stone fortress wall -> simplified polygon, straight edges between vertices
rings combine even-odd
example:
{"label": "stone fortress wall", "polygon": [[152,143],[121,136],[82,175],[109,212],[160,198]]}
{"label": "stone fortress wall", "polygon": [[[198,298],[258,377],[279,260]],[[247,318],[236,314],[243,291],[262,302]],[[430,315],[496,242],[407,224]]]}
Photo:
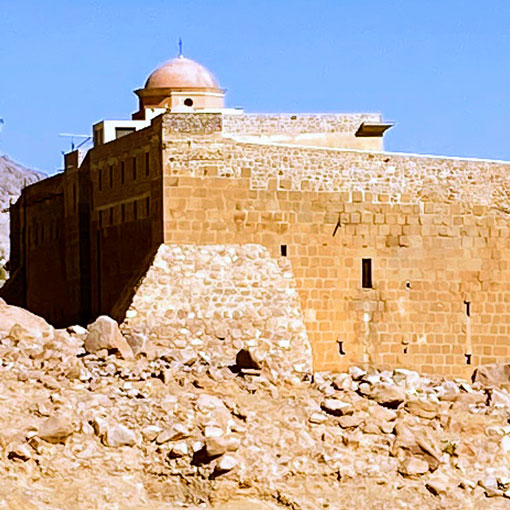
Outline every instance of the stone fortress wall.
{"label": "stone fortress wall", "polygon": [[[55,192],[44,182],[28,188],[22,197],[42,196],[13,206],[18,280],[30,279],[17,302],[57,323],[85,320],[79,312],[87,309],[91,319],[103,312],[122,320],[126,310],[137,311],[137,322],[156,318],[143,294],[150,282],[142,276],[153,268],[163,244],[182,248],[194,261],[197,253],[184,248],[190,245],[214,252],[214,245],[238,250],[247,244],[272,256],[269,265],[284,264],[294,277],[316,370],[345,368],[355,363],[414,368],[429,373],[467,376],[475,365],[506,359],[510,353],[510,250],[508,213],[510,205],[510,163],[386,153],[375,150],[334,149],[242,137],[242,123],[245,118],[249,134],[254,116],[204,113],[196,114],[169,113],[154,119],[149,127],[92,149],[82,162],[71,154]],[[58,239],[44,237],[49,247],[23,251],[26,228],[34,218],[44,222],[56,217],[63,222]],[[263,122],[277,131],[293,119],[280,115],[277,123],[265,115]],[[43,270],[53,265],[64,281]],[[363,283],[363,264],[372,281]],[[353,139],[354,121],[347,130]]]}
{"label": "stone fortress wall", "polygon": [[184,362],[198,357],[218,365],[230,365],[241,348],[249,350],[256,362],[262,364],[270,361],[271,369],[281,373],[308,372],[312,370],[311,350],[303,320],[299,297],[288,259],[271,257],[267,249],[259,245],[215,245],[163,244],[159,248],[148,270],[138,284],[122,327],[127,335],[149,336],[152,343],[178,352]]}
{"label": "stone fortress wall", "polygon": [[[280,257],[285,249],[293,270],[313,351],[315,369],[342,369],[353,363],[368,362],[383,366],[404,366],[432,373],[466,376],[474,365],[505,359],[509,355],[510,313],[510,252],[508,212],[510,183],[509,163],[295,146],[263,143],[245,143],[221,137],[202,127],[195,135],[168,136],[171,115],[163,119],[164,208],[164,243],[204,244],[255,243],[267,247],[273,257]],[[373,287],[362,288],[362,259],[371,259]]]}

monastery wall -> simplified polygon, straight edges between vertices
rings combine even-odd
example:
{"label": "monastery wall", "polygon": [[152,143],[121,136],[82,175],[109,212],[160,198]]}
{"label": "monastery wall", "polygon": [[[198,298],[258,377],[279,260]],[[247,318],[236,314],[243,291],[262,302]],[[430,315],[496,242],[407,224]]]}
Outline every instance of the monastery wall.
{"label": "monastery wall", "polygon": [[134,285],[148,267],[149,261],[162,240],[161,171],[161,126],[157,119],[151,126],[93,149],[90,158],[91,199],[90,225],[91,283],[91,305],[92,317],[104,313],[115,315],[114,310],[122,310],[122,303],[132,295]]}
{"label": "monastery wall", "polygon": [[[236,179],[213,177],[197,178],[180,176],[167,181],[165,200],[171,220],[165,221],[165,243],[206,245],[257,243],[267,247],[273,257],[281,257],[285,249],[297,284],[309,337],[312,343],[315,369],[344,369],[352,363],[368,362],[382,366],[398,365],[433,373],[467,375],[472,368],[466,364],[489,363],[508,356],[508,336],[510,332],[510,249],[508,221],[502,214],[482,206],[474,214],[464,214],[458,205],[429,202],[420,204],[363,201],[361,195],[348,202],[343,193],[325,192],[296,192],[277,190],[275,180],[267,190],[252,190],[249,177]],[[362,259],[372,259],[372,288],[362,288]]]}
{"label": "monastery wall", "polygon": [[147,272],[139,283],[122,327],[126,335],[148,335],[152,343],[177,351],[185,364],[190,360],[201,358],[219,365],[232,365],[240,349],[249,349],[258,362],[279,373],[310,372],[312,358],[299,301],[288,259],[279,259],[270,256],[267,249],[259,245],[215,245],[165,244],[160,246]]}
{"label": "monastery wall", "polygon": [[[209,245],[213,244],[254,243],[267,247],[273,257],[289,258],[299,293],[316,369],[344,369],[352,363],[371,363],[381,366],[403,366],[429,372],[467,377],[474,365],[505,359],[509,355],[507,341],[510,331],[510,261],[509,223],[507,218],[510,165],[504,163],[362,152],[237,143],[215,137],[210,143],[200,136],[165,144],[164,161],[165,243]],[[362,259],[371,259],[372,288],[362,288]]]}

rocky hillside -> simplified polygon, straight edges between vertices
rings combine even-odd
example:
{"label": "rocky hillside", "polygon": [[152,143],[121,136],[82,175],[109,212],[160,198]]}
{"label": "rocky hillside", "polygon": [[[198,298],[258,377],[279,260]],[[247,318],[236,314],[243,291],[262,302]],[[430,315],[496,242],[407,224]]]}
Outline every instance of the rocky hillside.
{"label": "rocky hillside", "polygon": [[476,372],[473,383],[428,378],[404,369],[384,372],[353,368],[341,374],[298,372],[272,362],[274,352],[259,362],[247,348],[241,348],[226,364],[216,352],[207,357],[199,348],[166,347],[139,333],[121,332],[114,320],[103,316],[86,329],[75,327],[56,331],[41,318],[0,301],[0,509],[155,509],[322,509],[502,509],[510,507],[510,427],[507,422],[510,410],[510,367],[487,367]]}
{"label": "rocky hillside", "polygon": [[8,208],[11,200],[15,200],[19,195],[22,188],[45,177],[45,174],[28,169],[13,161],[7,155],[0,155],[0,264],[4,261],[8,259],[9,243],[9,219]]}

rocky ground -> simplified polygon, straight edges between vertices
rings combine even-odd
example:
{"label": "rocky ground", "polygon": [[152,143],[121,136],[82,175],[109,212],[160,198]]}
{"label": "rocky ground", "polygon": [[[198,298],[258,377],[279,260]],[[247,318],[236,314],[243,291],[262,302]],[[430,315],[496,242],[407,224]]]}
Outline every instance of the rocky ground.
{"label": "rocky ground", "polygon": [[0,509],[197,509],[258,510],[284,508],[299,509],[396,509],[400,508],[489,509],[510,508],[510,366],[479,368],[472,383],[430,378],[403,369],[390,372],[368,371],[355,367],[341,374],[278,371],[267,356],[262,362],[247,349],[240,349],[229,363],[217,363],[195,351],[165,348],[137,335],[122,334],[114,321],[104,316],[86,329],[75,327],[56,331],[41,318],[0,301]]}

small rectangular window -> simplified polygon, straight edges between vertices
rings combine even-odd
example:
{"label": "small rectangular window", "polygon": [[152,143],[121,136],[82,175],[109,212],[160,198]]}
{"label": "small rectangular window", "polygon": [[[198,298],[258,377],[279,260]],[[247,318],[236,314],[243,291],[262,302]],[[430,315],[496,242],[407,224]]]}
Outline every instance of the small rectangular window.
{"label": "small rectangular window", "polygon": [[116,127],[115,130],[116,139],[117,139],[135,132],[135,128],[130,127],[126,127],[122,128],[123,127]]}
{"label": "small rectangular window", "polygon": [[98,185],[99,191],[102,191],[102,187],[103,171],[102,169],[99,170]]}
{"label": "small rectangular window", "polygon": [[109,174],[110,188],[114,187],[113,186],[113,167],[114,166],[110,165],[109,170]]}
{"label": "small rectangular window", "polygon": [[132,170],[133,180],[136,180],[137,176],[137,163],[136,156],[132,158]]}
{"label": "small rectangular window", "polygon": [[366,258],[368,259],[362,259],[362,288],[372,288],[372,259]]}
{"label": "small rectangular window", "polygon": [[280,246],[281,250],[281,256],[283,257],[287,257],[287,245],[282,245]]}
{"label": "small rectangular window", "polygon": [[124,184],[125,182],[125,163],[123,160],[121,163],[121,184]]}
{"label": "small rectangular window", "polygon": [[150,159],[149,152],[146,152],[145,155],[145,172],[146,176],[149,176],[150,172],[150,167],[149,162],[150,164]]}

